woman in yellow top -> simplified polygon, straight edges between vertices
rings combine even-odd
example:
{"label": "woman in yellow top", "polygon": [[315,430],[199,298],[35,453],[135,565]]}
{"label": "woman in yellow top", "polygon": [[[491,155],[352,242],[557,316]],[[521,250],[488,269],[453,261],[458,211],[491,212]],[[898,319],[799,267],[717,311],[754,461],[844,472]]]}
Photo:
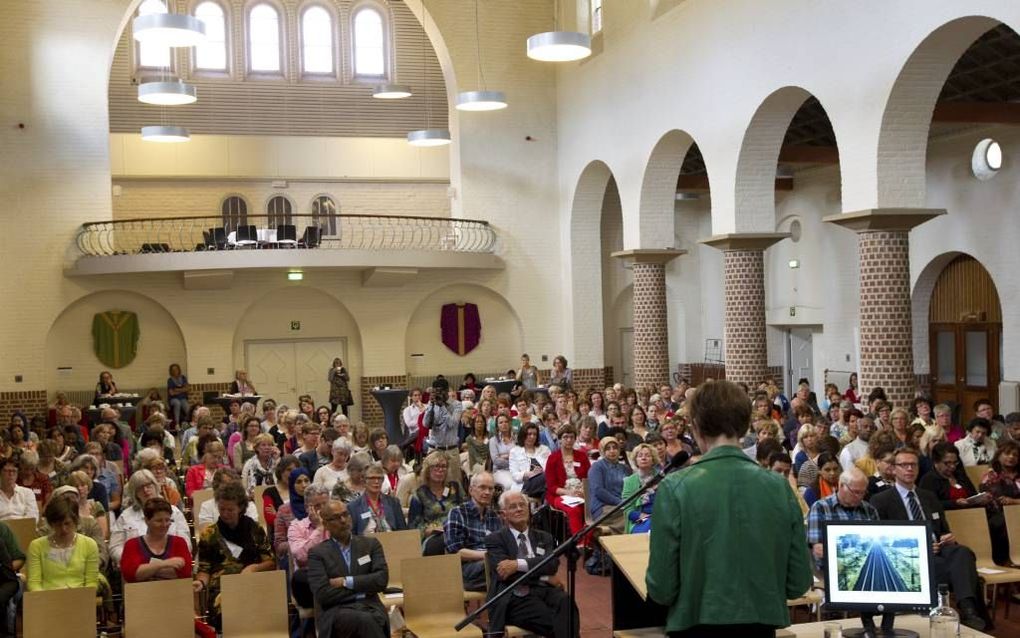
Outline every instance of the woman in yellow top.
{"label": "woman in yellow top", "polygon": [[32,591],[79,587],[96,587],[98,582],[99,551],[96,543],[92,538],[76,533],[79,515],[77,506],[65,498],[50,499],[45,509],[44,515],[51,531],[48,535],[34,540],[29,545],[27,554],[28,590]]}

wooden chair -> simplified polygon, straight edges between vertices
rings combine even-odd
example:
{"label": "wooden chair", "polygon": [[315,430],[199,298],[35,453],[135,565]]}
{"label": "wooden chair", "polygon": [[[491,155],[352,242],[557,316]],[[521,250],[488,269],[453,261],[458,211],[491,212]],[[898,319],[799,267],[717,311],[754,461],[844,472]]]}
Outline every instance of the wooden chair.
{"label": "wooden chair", "polygon": [[197,540],[201,533],[202,529],[199,525],[199,515],[202,505],[213,498],[213,488],[205,488],[192,493],[192,518],[194,526],[194,535]]}
{"label": "wooden chair", "polygon": [[403,606],[406,628],[418,638],[457,638],[465,636],[482,637],[480,627],[470,625],[458,633],[453,626],[464,617],[464,594],[460,561],[458,555],[446,555],[405,559],[400,568],[405,597]]}
{"label": "wooden chair", "polygon": [[968,477],[971,481],[976,489],[980,490],[980,486],[981,480],[985,473],[990,469],[990,465],[976,465],[972,466],[967,466],[964,468]]}
{"label": "wooden chair", "polygon": [[[591,515],[590,510],[590,500],[588,479],[586,478],[581,480],[584,500],[583,506],[584,510],[584,520],[586,526],[594,520]],[[593,530],[593,539],[597,540],[600,535],[610,535],[614,534],[612,528],[606,525],[601,525]]]}
{"label": "wooden chair", "polygon": [[253,492],[253,500],[258,512],[258,518],[260,525],[270,533],[270,538],[272,538],[272,530],[269,530],[267,522],[265,518],[265,513],[263,503],[264,492],[271,486],[269,485],[259,485],[261,486],[256,486]]}
{"label": "wooden chair", "polygon": [[[997,594],[1000,585],[1020,582],[1020,569],[999,566],[993,562],[990,534],[984,507],[956,510],[950,510],[946,512],[947,521],[958,542],[972,550],[975,554],[978,573],[992,589],[991,609],[994,618],[997,601]],[[1010,599],[1007,595],[1007,615],[1009,611]]]}
{"label": "wooden chair", "polygon": [[1016,565],[1020,565],[1020,505],[1010,505],[1003,508],[1009,542],[1010,556],[1010,561]]}
{"label": "wooden chair", "polygon": [[403,588],[401,573],[403,560],[421,558],[421,533],[416,529],[410,530],[394,531],[374,534],[374,537],[381,543],[387,564],[389,577],[388,586],[395,588]]}
{"label": "wooden chair", "polygon": [[38,537],[37,528],[37,521],[32,518],[18,518],[4,520],[3,523],[7,525],[12,532],[22,553],[27,554],[28,546],[34,539]]}
{"label": "wooden chair", "polygon": [[807,607],[809,613],[812,606],[815,606],[815,622],[821,622],[821,609],[824,598],[821,592],[814,589],[807,591],[804,595],[798,598],[787,600],[787,608],[793,608],[801,606]]}
{"label": "wooden chair", "polygon": [[29,592],[24,595],[23,638],[50,638],[55,635],[64,638],[96,638],[96,589],[92,587],[83,587]]}
{"label": "wooden chair", "polygon": [[191,579],[174,579],[124,584],[125,635],[137,638],[177,638],[194,634],[194,603]]}
{"label": "wooden chair", "polygon": [[286,572],[281,570],[263,572],[221,576],[221,605],[223,629],[223,635],[233,638],[289,638],[287,603],[287,593]]}

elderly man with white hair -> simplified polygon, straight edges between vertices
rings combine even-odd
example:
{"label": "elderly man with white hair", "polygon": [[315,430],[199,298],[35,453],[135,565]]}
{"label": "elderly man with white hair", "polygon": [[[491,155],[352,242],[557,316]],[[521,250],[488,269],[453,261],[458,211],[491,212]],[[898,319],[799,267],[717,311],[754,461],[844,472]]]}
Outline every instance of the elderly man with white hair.
{"label": "elderly man with white hair", "polygon": [[460,555],[465,590],[474,591],[485,591],[485,576],[484,565],[486,536],[501,528],[501,520],[492,506],[495,482],[492,475],[487,472],[481,472],[471,477],[469,492],[471,499],[451,510],[444,525],[446,553]]}
{"label": "elderly man with white hair", "polygon": [[816,560],[819,564],[823,557],[822,530],[822,521],[880,520],[876,508],[864,499],[867,494],[868,478],[859,468],[852,466],[840,474],[836,493],[815,502],[809,511],[808,520],[807,539]]}

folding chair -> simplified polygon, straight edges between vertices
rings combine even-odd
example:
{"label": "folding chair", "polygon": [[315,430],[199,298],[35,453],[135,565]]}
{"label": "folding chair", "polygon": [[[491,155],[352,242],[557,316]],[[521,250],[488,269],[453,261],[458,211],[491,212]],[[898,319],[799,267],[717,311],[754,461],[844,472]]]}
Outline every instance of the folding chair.
{"label": "folding chair", "polygon": [[298,244],[296,230],[296,226],[292,224],[277,225],[276,244],[280,246],[284,246],[292,248],[296,248]]}
{"label": "folding chair", "polygon": [[286,572],[281,570],[273,571],[221,576],[221,603],[223,635],[232,638],[289,638]]}
{"label": "folding chair", "polygon": [[309,226],[305,228],[302,238],[299,243],[299,247],[310,248],[315,248],[319,246],[320,240],[320,228],[316,226]]}
{"label": "folding chair", "polygon": [[34,539],[38,537],[37,528],[37,521],[32,518],[17,518],[1,521],[9,527],[16,539],[19,548],[22,552],[27,554],[28,546]]}
{"label": "folding chair", "polygon": [[[993,562],[990,534],[984,507],[966,509],[946,511],[947,521],[957,541],[972,550],[975,554],[978,573],[985,581],[986,586],[992,586],[992,597],[991,606],[994,620],[999,585],[1020,582],[1020,569],[1000,566]],[[1007,595],[1007,615],[1009,610],[1010,599]]]}
{"label": "folding chair", "polygon": [[191,579],[173,579],[134,583],[125,583],[124,588],[125,634],[137,638],[177,638],[194,634],[194,598]]}
{"label": "folding chair", "polygon": [[388,587],[403,589],[401,570],[403,560],[421,558],[421,533],[416,529],[395,531],[374,534],[374,537],[381,543],[388,568]]}
{"label": "folding chair", "polygon": [[239,248],[248,248],[257,247],[258,241],[257,228],[253,225],[240,225],[236,231],[234,245]]}
{"label": "folding chair", "polygon": [[253,500],[258,512],[258,518],[260,525],[270,533],[270,538],[272,538],[272,530],[269,530],[267,522],[265,518],[265,512],[263,504],[263,499],[264,493],[271,485],[261,485],[255,487],[253,493]]}
{"label": "folding chair", "polygon": [[1010,556],[1010,562],[1016,565],[1020,565],[1020,505],[1010,505],[1003,508],[1009,542]]}
{"label": "folding chair", "polygon": [[23,638],[51,638],[56,635],[65,638],[96,638],[96,589],[92,587],[71,588],[28,592],[24,595]]}
{"label": "folding chair", "polygon": [[206,488],[192,492],[192,515],[194,527],[194,534],[197,540],[202,531],[198,524],[199,513],[203,504],[212,499],[214,495],[212,488]]}
{"label": "folding chair", "polygon": [[458,638],[466,636],[482,637],[482,633],[479,627],[470,624],[458,633],[453,626],[464,617],[464,595],[460,559],[456,554],[409,559],[405,559],[401,566],[401,578],[404,590],[404,616],[407,629],[418,638]]}
{"label": "folding chair", "polygon": [[964,468],[968,477],[976,488],[980,491],[980,487],[981,479],[990,468],[990,465],[976,465],[972,466],[967,466]]}

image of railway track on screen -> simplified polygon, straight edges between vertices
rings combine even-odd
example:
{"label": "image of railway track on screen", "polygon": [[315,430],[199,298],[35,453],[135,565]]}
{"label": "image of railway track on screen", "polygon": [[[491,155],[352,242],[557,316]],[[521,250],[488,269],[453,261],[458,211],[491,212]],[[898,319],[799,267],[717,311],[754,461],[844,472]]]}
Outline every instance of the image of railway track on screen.
{"label": "image of railway track on screen", "polygon": [[871,534],[865,529],[851,533],[841,534],[836,540],[836,557],[839,590],[847,591],[920,592],[922,587],[920,546],[916,537],[892,536],[880,533]]}

